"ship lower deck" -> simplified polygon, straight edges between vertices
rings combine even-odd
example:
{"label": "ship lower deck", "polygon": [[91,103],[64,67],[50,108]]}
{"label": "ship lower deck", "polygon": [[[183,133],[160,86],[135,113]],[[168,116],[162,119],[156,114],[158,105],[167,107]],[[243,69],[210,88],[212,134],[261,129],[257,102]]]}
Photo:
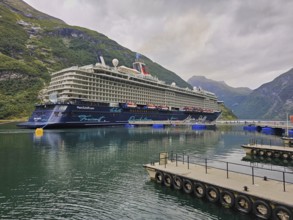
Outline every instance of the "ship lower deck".
{"label": "ship lower deck", "polygon": [[67,104],[69,105],[58,105],[41,108],[36,109],[28,121],[20,124],[17,126],[24,128],[61,128],[86,127],[109,126],[115,126],[128,124],[131,121],[141,122],[156,121],[182,121],[187,120],[213,122],[220,116],[220,112],[207,113],[201,112],[188,112],[176,110],[143,109],[130,108],[126,109],[119,107],[84,106]]}
{"label": "ship lower deck", "polygon": [[207,161],[203,164],[195,163],[189,163],[189,157],[186,161],[168,160],[167,153],[165,158],[160,156],[160,162],[152,163],[144,165],[151,179],[167,187],[171,187],[177,190],[181,190],[198,198],[205,198],[209,201],[215,203],[219,202],[225,207],[230,208],[234,208],[239,211],[247,214],[252,213],[261,219],[292,219],[293,215],[293,183],[292,181],[293,173],[286,173],[278,171],[283,175],[283,179],[277,179],[264,173],[258,176],[255,174],[256,168],[250,167],[252,172],[250,175],[242,173],[241,166],[238,171],[232,171],[230,167],[236,164],[224,162],[226,169],[218,168],[208,164]]}

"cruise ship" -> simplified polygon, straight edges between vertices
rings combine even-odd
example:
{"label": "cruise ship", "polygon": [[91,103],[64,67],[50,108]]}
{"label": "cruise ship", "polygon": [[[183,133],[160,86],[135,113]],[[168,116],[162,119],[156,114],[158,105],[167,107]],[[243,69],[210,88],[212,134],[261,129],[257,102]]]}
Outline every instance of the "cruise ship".
{"label": "cruise ship", "polygon": [[79,67],[75,66],[52,73],[50,83],[43,93],[42,104],[37,104],[34,111],[28,121],[17,125],[24,128],[64,128],[124,125],[132,121],[158,121],[173,120],[177,121],[190,120],[202,122],[212,122],[216,120],[221,113],[217,97],[212,93],[199,88],[180,88],[174,83],[168,84],[151,75],[148,71],[145,64],[141,60],[136,59],[132,68],[124,66],[118,66],[119,62],[116,58],[112,60],[113,67],[106,65],[102,55],[98,63]]}

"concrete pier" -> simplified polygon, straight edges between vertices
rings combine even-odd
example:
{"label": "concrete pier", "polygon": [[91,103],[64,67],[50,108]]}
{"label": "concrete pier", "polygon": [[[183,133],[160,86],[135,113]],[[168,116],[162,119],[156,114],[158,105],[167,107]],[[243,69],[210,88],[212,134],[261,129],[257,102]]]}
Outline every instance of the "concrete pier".
{"label": "concrete pier", "polygon": [[282,179],[280,180],[271,177],[266,174],[262,176],[254,174],[256,168],[245,166],[253,172],[249,174],[240,173],[243,165],[238,164],[240,167],[239,172],[231,169],[232,166],[235,167],[236,163],[223,162],[224,167],[220,168],[214,167],[214,163],[206,161],[203,163],[190,163],[191,158],[185,158],[185,162],[176,160],[167,160],[166,153],[161,155],[160,161],[158,162],[144,165],[151,179],[166,186],[184,190],[184,192],[192,194],[199,198],[205,198],[212,202],[220,202],[224,207],[233,208],[241,212],[248,213],[252,213],[256,216],[262,219],[284,219],[288,220],[293,218],[293,182],[286,181],[288,178],[293,180],[293,173],[288,173],[277,171],[281,173]]}
{"label": "concrete pier", "polygon": [[292,159],[293,161],[293,149],[292,147],[274,146],[268,145],[252,144],[248,144],[246,145],[242,145],[242,146],[246,153],[247,154],[258,156],[270,157],[277,158],[288,159]]}
{"label": "concrete pier", "polygon": [[195,122],[187,120],[188,121],[172,120],[168,120],[158,121],[148,120],[144,121],[137,120],[135,121],[131,121],[127,122],[131,125],[142,126],[162,125],[167,126],[186,126],[201,125],[206,127],[207,128],[215,128],[216,126],[216,124],[212,123],[205,123]]}

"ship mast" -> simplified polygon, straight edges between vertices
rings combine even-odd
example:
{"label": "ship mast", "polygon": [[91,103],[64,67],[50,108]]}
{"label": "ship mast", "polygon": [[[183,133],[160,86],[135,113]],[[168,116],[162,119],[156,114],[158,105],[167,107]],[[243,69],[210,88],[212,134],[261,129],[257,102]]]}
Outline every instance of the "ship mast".
{"label": "ship mast", "polygon": [[287,123],[287,127],[286,136],[289,137],[289,124],[288,117],[289,119],[288,113],[286,113]]}

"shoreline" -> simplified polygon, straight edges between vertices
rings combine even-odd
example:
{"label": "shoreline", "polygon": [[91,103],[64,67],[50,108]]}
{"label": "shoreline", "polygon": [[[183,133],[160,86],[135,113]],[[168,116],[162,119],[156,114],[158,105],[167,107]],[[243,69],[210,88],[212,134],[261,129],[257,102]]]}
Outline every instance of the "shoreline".
{"label": "shoreline", "polygon": [[27,120],[24,118],[20,118],[18,119],[1,119],[0,121],[0,125],[5,124],[16,122],[23,122]]}

